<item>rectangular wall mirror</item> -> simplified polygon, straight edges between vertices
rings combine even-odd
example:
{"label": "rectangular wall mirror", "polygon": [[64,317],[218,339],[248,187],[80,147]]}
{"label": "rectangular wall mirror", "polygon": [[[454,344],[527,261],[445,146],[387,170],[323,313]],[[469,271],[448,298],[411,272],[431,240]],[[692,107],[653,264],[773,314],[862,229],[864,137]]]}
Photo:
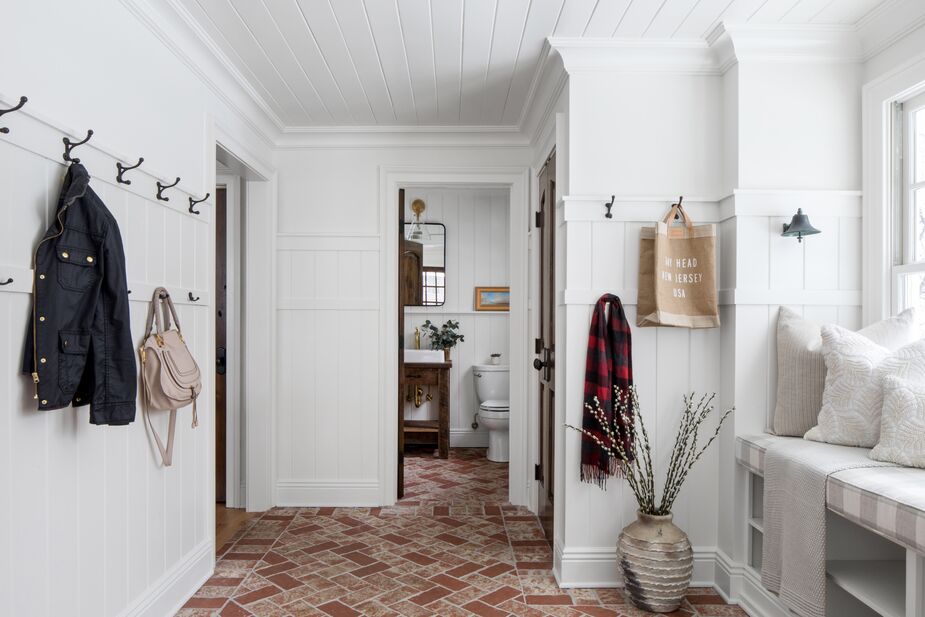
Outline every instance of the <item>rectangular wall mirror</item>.
{"label": "rectangular wall mirror", "polygon": [[446,277],[445,267],[446,229],[443,224],[414,222],[404,224],[401,266],[401,287],[405,306],[442,306],[445,301]]}

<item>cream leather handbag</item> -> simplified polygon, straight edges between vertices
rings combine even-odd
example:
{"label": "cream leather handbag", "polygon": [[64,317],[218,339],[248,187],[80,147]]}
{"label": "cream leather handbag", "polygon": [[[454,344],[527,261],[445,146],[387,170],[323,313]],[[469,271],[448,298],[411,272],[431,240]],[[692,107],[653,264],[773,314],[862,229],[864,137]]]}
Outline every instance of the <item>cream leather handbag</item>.
{"label": "cream leather handbag", "polygon": [[[176,311],[166,288],[158,287],[154,292],[149,308],[144,339],[140,352],[144,390],[143,414],[161,455],[164,467],[171,467],[174,441],[177,409],[192,404],[192,429],[198,425],[196,400],[202,388],[200,369],[184,341]],[[167,442],[165,446],[148,416],[151,410],[170,411]],[[171,330],[171,317],[176,328]]]}

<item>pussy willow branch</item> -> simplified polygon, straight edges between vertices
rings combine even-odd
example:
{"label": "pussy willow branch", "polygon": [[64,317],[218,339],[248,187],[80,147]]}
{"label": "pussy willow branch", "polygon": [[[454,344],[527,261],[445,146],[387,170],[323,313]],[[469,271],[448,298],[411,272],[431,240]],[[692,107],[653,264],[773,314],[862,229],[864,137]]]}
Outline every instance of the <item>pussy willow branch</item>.
{"label": "pussy willow branch", "polygon": [[[656,497],[655,477],[650,440],[639,407],[639,400],[635,385],[625,392],[615,386],[613,419],[609,421],[596,396],[591,404],[584,405],[601,427],[603,439],[588,430],[570,425],[565,426],[589,437],[611,457],[622,463],[624,475],[639,505],[640,511],[648,514],[661,515],[669,514],[680,491],[692,468],[718,436],[727,418],[734,411],[734,407],[724,412],[711,436],[701,448],[699,441],[701,426],[713,411],[715,394],[704,395],[695,403],[695,393],[683,396],[684,408],[679,422],[677,435],[669,459],[665,480],[660,501]],[[623,445],[623,436],[632,437],[632,450],[628,453]]]}

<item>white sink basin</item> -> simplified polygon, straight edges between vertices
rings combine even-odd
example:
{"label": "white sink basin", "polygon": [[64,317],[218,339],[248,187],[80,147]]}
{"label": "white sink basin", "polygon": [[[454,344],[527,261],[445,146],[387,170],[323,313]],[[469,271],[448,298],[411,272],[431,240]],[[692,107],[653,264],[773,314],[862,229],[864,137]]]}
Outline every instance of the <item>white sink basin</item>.
{"label": "white sink basin", "polygon": [[428,350],[406,349],[404,352],[404,361],[410,363],[440,363],[444,362],[444,352],[441,350]]}

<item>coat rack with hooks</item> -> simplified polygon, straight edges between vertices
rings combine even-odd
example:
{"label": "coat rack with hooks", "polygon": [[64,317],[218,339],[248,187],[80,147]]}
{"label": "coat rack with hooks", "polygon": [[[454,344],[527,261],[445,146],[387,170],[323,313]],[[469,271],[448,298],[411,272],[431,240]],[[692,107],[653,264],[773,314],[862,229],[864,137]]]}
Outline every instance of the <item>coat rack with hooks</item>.
{"label": "coat rack with hooks", "polygon": [[[0,110],[0,116],[3,116],[5,114],[17,111],[23,107],[28,100],[27,96],[21,96],[19,102],[14,107],[4,110]],[[6,127],[0,127],[0,133],[7,134],[10,132],[10,129]]]}
{"label": "coat rack with hooks", "polygon": [[139,167],[144,161],[144,157],[139,157],[138,161],[135,165],[127,166],[123,165],[121,162],[117,161],[116,165],[118,173],[117,176],[117,182],[122,184],[131,185],[132,181],[123,178],[123,174],[127,171],[135,169]]}
{"label": "coat rack with hooks", "polygon": [[85,138],[78,142],[72,142],[69,137],[64,137],[62,141],[63,141],[65,148],[63,155],[63,160],[66,162],[80,163],[80,158],[73,158],[71,155],[72,150],[77,147],[86,144],[92,137],[94,133],[93,129],[89,129]]}

